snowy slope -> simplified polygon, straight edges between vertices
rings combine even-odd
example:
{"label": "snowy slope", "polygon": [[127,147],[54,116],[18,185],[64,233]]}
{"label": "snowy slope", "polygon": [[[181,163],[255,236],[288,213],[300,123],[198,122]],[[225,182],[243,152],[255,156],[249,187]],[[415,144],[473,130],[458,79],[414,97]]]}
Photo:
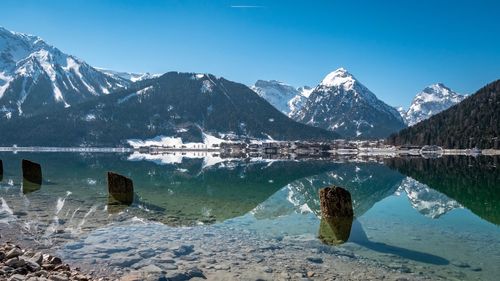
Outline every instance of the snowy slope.
{"label": "snowy slope", "polygon": [[154,78],[161,76],[161,74],[152,74],[147,72],[145,73],[138,73],[122,72],[111,70],[100,68],[95,68],[106,74],[118,80],[123,79],[127,80],[131,82],[135,82]]}
{"label": "snowy slope", "polygon": [[0,26],[0,118],[11,118],[15,116],[23,116],[35,114],[39,111],[53,107],[67,107],[86,100],[90,98],[107,94],[117,89],[126,87],[130,82],[124,79],[107,75],[75,57],[64,53],[58,49],[48,44],[39,37],[10,31]]}
{"label": "snowy slope", "polygon": [[304,104],[312,90],[311,88],[306,86],[298,88],[291,86],[279,81],[274,80],[266,81],[262,80],[258,80],[251,88],[253,90],[272,105],[280,111],[289,116],[300,109]]}
{"label": "snowy slope", "polygon": [[395,107],[395,108],[401,116],[402,118],[406,125],[407,123],[407,111],[404,107],[400,106],[399,107]]}
{"label": "snowy slope", "polygon": [[449,108],[450,107],[462,101],[465,97],[465,96],[458,94],[441,83],[437,83],[429,86],[415,96],[409,108],[402,117],[405,118],[406,123],[411,126]]}
{"label": "snowy slope", "polygon": [[362,84],[351,74],[342,67],[328,74],[312,92],[302,108],[291,115],[294,120],[304,123],[336,132],[347,138],[379,138],[384,137],[405,127],[404,122],[396,109],[386,104],[380,100],[367,88]]}

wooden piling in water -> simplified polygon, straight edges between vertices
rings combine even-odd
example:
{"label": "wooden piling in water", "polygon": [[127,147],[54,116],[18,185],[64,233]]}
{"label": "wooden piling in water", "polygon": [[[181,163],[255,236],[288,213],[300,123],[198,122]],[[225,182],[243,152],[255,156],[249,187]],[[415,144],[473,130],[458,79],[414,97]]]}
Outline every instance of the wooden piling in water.
{"label": "wooden piling in water", "polygon": [[22,165],[23,179],[30,182],[39,185],[43,184],[42,183],[42,173],[41,166],[40,164],[23,159],[22,161]]}
{"label": "wooden piling in water", "polygon": [[350,217],[353,217],[352,199],[350,193],[346,190],[340,187],[335,186],[331,186],[319,190],[320,203],[321,211],[322,218]]}
{"label": "wooden piling in water", "polygon": [[117,201],[117,203],[129,205],[132,204],[134,196],[133,183],[131,179],[113,172],[107,172],[109,199],[114,199],[109,201],[111,204],[116,203],[111,201]]}
{"label": "wooden piling in water", "polygon": [[349,237],[354,217],[353,212],[352,201],[350,193],[346,190],[340,187],[333,186],[319,190],[321,214],[321,220],[319,232],[319,236],[320,240],[327,244],[332,244],[336,245],[341,244],[347,241]]}

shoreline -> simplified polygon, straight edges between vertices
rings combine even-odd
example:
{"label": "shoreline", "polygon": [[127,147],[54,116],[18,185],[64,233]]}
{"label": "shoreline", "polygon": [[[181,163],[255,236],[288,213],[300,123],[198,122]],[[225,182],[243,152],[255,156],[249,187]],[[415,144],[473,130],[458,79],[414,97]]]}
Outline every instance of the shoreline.
{"label": "shoreline", "polygon": [[[378,156],[393,157],[416,156],[426,157],[429,156],[437,157],[444,156],[477,156],[481,155],[490,156],[495,156],[500,155],[500,150],[490,149],[486,149],[476,152],[470,149],[444,149],[439,153],[422,153],[418,150],[407,150],[380,148],[360,148],[356,149],[338,149],[321,151],[313,153],[266,153],[261,153],[254,151],[248,151],[249,154],[285,156],[289,155],[300,156],[317,156],[321,153],[340,156]],[[189,148],[161,148],[151,147],[147,149],[143,149],[126,147],[45,147],[31,146],[29,147],[0,147],[0,152],[36,152],[40,153],[57,152],[80,153],[133,153],[138,152],[141,154],[149,155],[175,153],[214,153],[223,154],[227,151],[223,149],[203,148],[199,149]],[[241,157],[239,158],[254,158],[253,157]],[[228,155],[234,155],[230,153],[225,153]],[[240,154],[243,152],[233,154]]]}

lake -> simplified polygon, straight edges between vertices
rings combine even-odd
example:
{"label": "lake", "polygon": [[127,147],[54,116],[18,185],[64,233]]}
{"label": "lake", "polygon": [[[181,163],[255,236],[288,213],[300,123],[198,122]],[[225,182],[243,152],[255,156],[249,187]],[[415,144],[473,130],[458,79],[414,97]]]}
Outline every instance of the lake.
{"label": "lake", "polygon": [[[52,248],[68,262],[99,271],[112,270],[119,273],[153,264],[166,271],[188,270],[193,266],[201,266],[204,272],[237,272],[241,278],[254,269],[269,277],[281,266],[295,266],[304,271],[313,270],[324,278],[329,266],[341,271],[344,264],[353,275],[357,264],[412,276],[456,280],[496,280],[500,274],[500,157],[447,156],[433,159],[415,158],[382,158],[310,160],[298,161],[255,159],[220,159],[203,152],[187,157],[181,153],[164,155],[148,155],[109,153],[27,153],[0,152],[5,172],[0,177],[0,228],[3,236],[14,237],[41,248]],[[332,233],[326,231],[320,217],[319,189],[332,185],[343,187],[350,192],[354,211],[354,220],[348,222],[346,241],[336,242],[325,238]],[[133,205],[108,205],[106,171],[114,171],[134,180],[135,197]],[[27,159],[42,164],[43,182],[41,186],[22,181],[21,159]],[[330,264],[330,256],[346,263]]]}

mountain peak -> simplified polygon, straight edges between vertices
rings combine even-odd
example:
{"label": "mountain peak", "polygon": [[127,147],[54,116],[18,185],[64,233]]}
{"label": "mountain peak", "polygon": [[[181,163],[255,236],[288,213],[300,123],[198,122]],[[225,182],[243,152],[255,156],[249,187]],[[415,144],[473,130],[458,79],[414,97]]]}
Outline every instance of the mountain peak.
{"label": "mountain peak", "polygon": [[402,115],[409,126],[411,126],[436,114],[462,101],[465,97],[453,91],[442,83],[436,83],[426,87],[419,93],[414,98],[406,114]]}
{"label": "mountain peak", "polygon": [[404,127],[403,121],[397,110],[389,106],[380,100],[367,88],[362,84],[351,74],[345,68],[339,68],[326,76],[322,81],[310,94],[305,104],[298,111],[294,111],[290,116],[295,120],[310,125],[336,132],[347,138],[374,138],[385,137],[399,130]]}
{"label": "mountain peak", "polygon": [[436,83],[426,87],[417,95],[416,99],[423,96],[435,98],[439,97],[440,98],[454,98],[461,97],[463,96],[455,92],[446,86],[442,83]]}
{"label": "mountain peak", "polygon": [[31,115],[42,111],[46,108],[66,107],[124,87],[128,85],[128,81],[111,77],[99,71],[73,56],[64,53],[55,47],[48,44],[38,36],[15,32],[0,27],[0,118],[11,118],[11,116]]}
{"label": "mountain peak", "polygon": [[[25,44],[31,48],[34,48],[35,45],[39,45],[39,47],[51,47],[50,45],[46,44],[44,40],[40,37],[35,35],[12,31],[0,26],[0,41],[3,37],[3,40],[11,40],[18,41],[18,43]],[[4,48],[10,47],[12,43],[8,44],[4,44]]]}
{"label": "mountain peak", "polygon": [[320,85],[328,87],[335,87],[344,86],[344,88],[351,88],[354,83],[356,80],[353,75],[349,73],[346,69],[341,67],[330,73],[324,78],[320,84]]}
{"label": "mountain peak", "polygon": [[442,83],[440,82],[426,86],[423,91],[441,91],[445,89],[449,89],[448,90],[450,89]]}

